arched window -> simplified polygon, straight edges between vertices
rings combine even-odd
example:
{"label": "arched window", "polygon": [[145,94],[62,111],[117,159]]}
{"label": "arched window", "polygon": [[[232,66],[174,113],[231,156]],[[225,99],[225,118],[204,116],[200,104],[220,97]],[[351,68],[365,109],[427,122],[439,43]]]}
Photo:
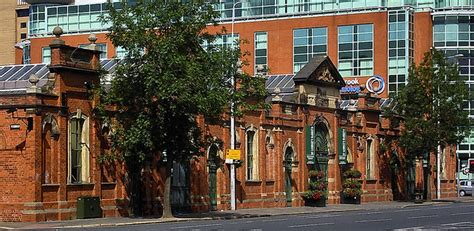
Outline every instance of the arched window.
{"label": "arched window", "polygon": [[69,122],[68,151],[68,179],[69,183],[86,183],[90,182],[89,171],[89,118],[81,113],[77,112],[70,118]]}
{"label": "arched window", "polygon": [[441,156],[440,161],[441,159],[441,172],[440,170],[441,174],[441,179],[447,179],[446,162],[446,149],[443,145],[442,147]]}
{"label": "arched window", "polygon": [[373,146],[373,140],[371,139],[367,139],[366,156],[366,179],[375,179],[375,160]]}
{"label": "arched window", "polygon": [[254,129],[249,129],[246,133],[246,170],[247,180],[258,180],[258,138],[257,131]]}

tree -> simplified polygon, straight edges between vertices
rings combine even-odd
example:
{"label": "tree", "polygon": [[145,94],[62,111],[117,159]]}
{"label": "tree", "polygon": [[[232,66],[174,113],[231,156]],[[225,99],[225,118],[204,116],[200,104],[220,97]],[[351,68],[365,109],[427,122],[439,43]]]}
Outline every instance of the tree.
{"label": "tree", "polygon": [[[455,145],[462,141],[469,131],[469,125],[468,112],[463,109],[463,103],[469,99],[468,89],[460,77],[457,65],[449,61],[442,52],[433,49],[425,53],[424,58],[421,64],[417,66],[413,65],[410,69],[408,81],[407,85],[403,88],[395,98],[398,107],[397,111],[400,112],[404,119],[404,128],[401,136],[399,140],[400,145],[405,149],[410,161],[417,157],[421,157],[428,158],[428,166],[430,166],[429,159],[430,153],[436,153],[437,145],[442,145],[446,146]],[[424,168],[425,184],[430,177],[430,170]],[[430,186],[424,190],[429,195]]]}
{"label": "tree", "polygon": [[[109,38],[115,46],[124,48],[127,54],[117,67],[110,88],[102,92],[102,105],[110,105],[114,108],[111,118],[106,117],[107,113],[101,113],[113,126],[112,148],[124,161],[129,176],[127,188],[133,215],[141,215],[141,196],[140,189],[142,185],[140,174],[145,162],[159,155],[162,166],[166,168],[165,190],[163,204],[163,217],[171,217],[170,194],[170,175],[173,162],[187,161],[194,156],[200,154],[206,144],[197,121],[198,115],[207,118],[219,118],[229,107],[230,99],[240,103],[239,108],[245,109],[245,99],[252,97],[262,99],[265,94],[264,83],[261,78],[254,78],[246,74],[237,74],[237,60],[243,56],[238,48],[208,46],[205,50],[201,44],[212,44],[216,36],[204,32],[206,26],[213,23],[217,15],[209,1],[200,0],[192,1],[138,0],[131,4],[122,3],[120,9],[115,9],[109,3],[109,13],[101,18],[102,22],[111,23]],[[229,76],[234,76],[239,86],[235,95],[231,89]]]}

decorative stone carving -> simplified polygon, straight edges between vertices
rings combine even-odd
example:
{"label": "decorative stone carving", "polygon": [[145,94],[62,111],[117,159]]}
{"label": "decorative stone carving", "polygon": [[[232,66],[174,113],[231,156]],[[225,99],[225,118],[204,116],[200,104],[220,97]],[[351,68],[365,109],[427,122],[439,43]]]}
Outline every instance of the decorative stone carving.
{"label": "decorative stone carving", "polygon": [[55,83],[55,73],[49,73],[48,76],[46,84],[42,87],[42,90],[43,92],[52,94],[54,89]]}
{"label": "decorative stone carving", "polygon": [[316,104],[316,96],[313,94],[308,94],[307,99],[307,103],[308,105],[312,105],[315,106]]}
{"label": "decorative stone carving", "polygon": [[272,149],[274,148],[274,142],[273,131],[271,129],[267,129],[266,132],[265,143],[267,148]]}
{"label": "decorative stone carving", "polygon": [[277,86],[273,92],[273,94],[272,101],[274,102],[278,101],[282,101],[282,97],[279,95],[281,92],[280,88],[278,87]]}
{"label": "decorative stone carving", "polygon": [[326,82],[335,83],[336,81],[335,79],[330,72],[328,68],[323,68],[321,71],[317,72],[314,76],[315,79],[319,81]]}
{"label": "decorative stone carving", "polygon": [[41,88],[38,88],[37,85],[38,81],[39,83],[39,79],[35,74],[31,74],[29,78],[29,81],[31,85],[28,89],[27,87],[27,93],[41,93]]}
{"label": "decorative stone carving", "polygon": [[56,120],[52,114],[48,112],[43,120],[42,129],[42,133],[45,134],[46,132],[46,125],[50,124],[51,126],[51,137],[56,137],[60,135],[60,133],[58,125]]}

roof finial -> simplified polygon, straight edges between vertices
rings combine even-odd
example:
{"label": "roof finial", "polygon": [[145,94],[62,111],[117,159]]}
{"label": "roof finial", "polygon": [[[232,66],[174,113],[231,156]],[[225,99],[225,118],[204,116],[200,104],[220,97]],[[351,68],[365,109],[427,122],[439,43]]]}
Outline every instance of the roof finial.
{"label": "roof finial", "polygon": [[97,38],[95,34],[93,33],[91,33],[88,38],[88,39],[90,43],[91,44],[87,46],[87,49],[93,50],[97,50],[97,46],[96,44]]}
{"label": "roof finial", "polygon": [[58,45],[63,45],[65,44],[64,40],[63,40],[60,38],[63,33],[63,29],[61,27],[57,26],[53,29],[52,33],[57,37],[51,42],[51,44]]}
{"label": "roof finial", "polygon": [[89,41],[93,44],[95,44],[97,40],[97,38],[95,34],[93,33],[91,33],[88,38]]}
{"label": "roof finial", "polygon": [[28,81],[30,82],[31,86],[27,89],[27,93],[39,93],[41,92],[41,88],[38,88],[37,85],[38,81],[39,83],[39,79],[37,75],[33,74],[32,73],[29,77]]}

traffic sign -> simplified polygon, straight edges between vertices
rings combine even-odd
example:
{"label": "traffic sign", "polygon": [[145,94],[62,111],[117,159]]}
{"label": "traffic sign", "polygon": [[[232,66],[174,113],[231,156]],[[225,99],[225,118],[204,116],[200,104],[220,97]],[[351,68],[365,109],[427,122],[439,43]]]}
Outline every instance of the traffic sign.
{"label": "traffic sign", "polygon": [[469,159],[468,162],[469,171],[470,173],[474,173],[474,159]]}

